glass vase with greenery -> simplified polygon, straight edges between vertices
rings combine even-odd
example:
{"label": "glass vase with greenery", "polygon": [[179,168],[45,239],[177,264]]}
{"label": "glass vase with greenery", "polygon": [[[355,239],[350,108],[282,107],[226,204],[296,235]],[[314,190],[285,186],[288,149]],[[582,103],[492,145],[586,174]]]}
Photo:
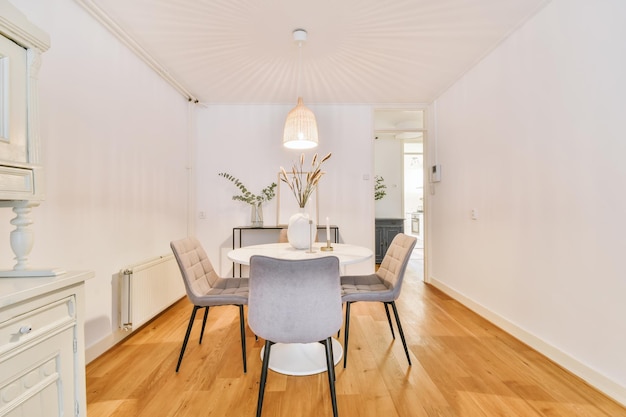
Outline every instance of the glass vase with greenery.
{"label": "glass vase with greenery", "polygon": [[235,195],[232,198],[233,200],[240,201],[251,205],[251,223],[253,227],[263,227],[263,219],[262,204],[269,201],[275,197],[275,192],[277,184],[273,182],[268,186],[262,189],[259,194],[255,194],[249,191],[245,185],[237,178],[230,174],[222,172],[217,175],[221,176],[230,181],[240,190],[241,194]]}

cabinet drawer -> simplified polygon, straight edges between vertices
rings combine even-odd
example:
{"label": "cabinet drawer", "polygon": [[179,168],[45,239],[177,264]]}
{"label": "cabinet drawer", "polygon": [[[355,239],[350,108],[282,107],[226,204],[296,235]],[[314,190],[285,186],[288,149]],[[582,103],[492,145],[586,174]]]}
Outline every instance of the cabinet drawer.
{"label": "cabinet drawer", "polygon": [[0,165],[0,191],[4,192],[28,195],[32,195],[34,192],[34,179],[33,170],[25,168],[11,167]]}
{"label": "cabinet drawer", "polygon": [[56,332],[51,336],[35,340],[30,348],[17,352],[14,356],[13,352],[4,356],[0,355],[0,416],[25,417],[45,416],[50,417],[75,416],[74,410],[75,404],[73,387],[74,383],[74,355],[72,350],[74,329],[70,327]]}
{"label": "cabinet drawer", "polygon": [[76,321],[76,307],[75,296],[72,295],[20,314],[0,323],[0,354],[40,337],[46,336],[58,329]]}

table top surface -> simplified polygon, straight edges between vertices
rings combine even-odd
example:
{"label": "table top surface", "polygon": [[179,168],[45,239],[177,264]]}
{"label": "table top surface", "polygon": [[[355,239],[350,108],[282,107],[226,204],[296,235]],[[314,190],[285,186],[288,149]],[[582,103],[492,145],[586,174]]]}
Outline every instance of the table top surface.
{"label": "table top surface", "polygon": [[328,256],[337,256],[341,265],[348,265],[364,261],[372,257],[373,253],[370,249],[356,245],[332,243],[333,251],[323,251],[319,249],[327,243],[316,242],[313,246],[313,253],[309,252],[308,249],[300,250],[294,248],[288,243],[276,243],[246,246],[232,250],[226,254],[230,260],[237,263],[245,265],[249,265],[250,257],[254,255],[262,255],[281,259],[296,260],[310,259]]}
{"label": "table top surface", "polygon": [[[233,227],[233,230],[262,229],[273,230],[282,229],[287,229],[288,225],[273,225],[255,226],[247,225],[245,226],[237,226]],[[325,229],[327,226],[324,224],[317,224],[317,229]],[[328,227],[332,229],[337,229],[340,228],[336,225],[329,225]]]}

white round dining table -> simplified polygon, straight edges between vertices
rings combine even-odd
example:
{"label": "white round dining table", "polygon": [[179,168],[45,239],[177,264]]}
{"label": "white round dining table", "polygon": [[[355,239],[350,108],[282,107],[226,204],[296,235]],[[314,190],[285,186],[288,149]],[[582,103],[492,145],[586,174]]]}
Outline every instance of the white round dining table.
{"label": "white round dining table", "polygon": [[372,257],[374,253],[370,249],[360,246],[348,244],[332,243],[333,251],[323,251],[321,248],[327,244],[315,241],[312,248],[312,252],[307,249],[295,249],[288,243],[275,243],[246,246],[229,251],[227,255],[231,261],[244,265],[249,265],[250,257],[254,255],[262,255],[281,259],[296,260],[311,259],[326,256],[337,256],[341,266],[362,262]]}
{"label": "white round dining table", "polygon": [[[317,258],[325,256],[336,256],[339,260],[341,267],[370,259],[373,255],[372,250],[357,245],[332,243],[333,251],[322,251],[321,247],[327,244],[316,241],[311,249],[295,249],[288,243],[275,243],[247,246],[231,250],[227,255],[231,261],[244,265],[249,265],[252,255],[262,255],[281,259],[298,260]],[[319,343],[297,344],[289,344],[277,343],[272,346],[268,367],[276,372],[289,375],[310,375],[323,372],[327,370],[324,346]],[[342,359],[343,349],[341,345],[336,339],[332,337],[333,356],[335,365]],[[262,360],[264,347],[259,354]]]}

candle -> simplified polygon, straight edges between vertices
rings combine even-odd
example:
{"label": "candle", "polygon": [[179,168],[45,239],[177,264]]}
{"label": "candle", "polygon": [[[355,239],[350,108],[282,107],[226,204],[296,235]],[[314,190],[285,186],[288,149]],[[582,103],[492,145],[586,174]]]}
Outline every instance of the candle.
{"label": "candle", "polygon": [[330,241],[330,230],[329,217],[326,217],[326,229],[327,241]]}

